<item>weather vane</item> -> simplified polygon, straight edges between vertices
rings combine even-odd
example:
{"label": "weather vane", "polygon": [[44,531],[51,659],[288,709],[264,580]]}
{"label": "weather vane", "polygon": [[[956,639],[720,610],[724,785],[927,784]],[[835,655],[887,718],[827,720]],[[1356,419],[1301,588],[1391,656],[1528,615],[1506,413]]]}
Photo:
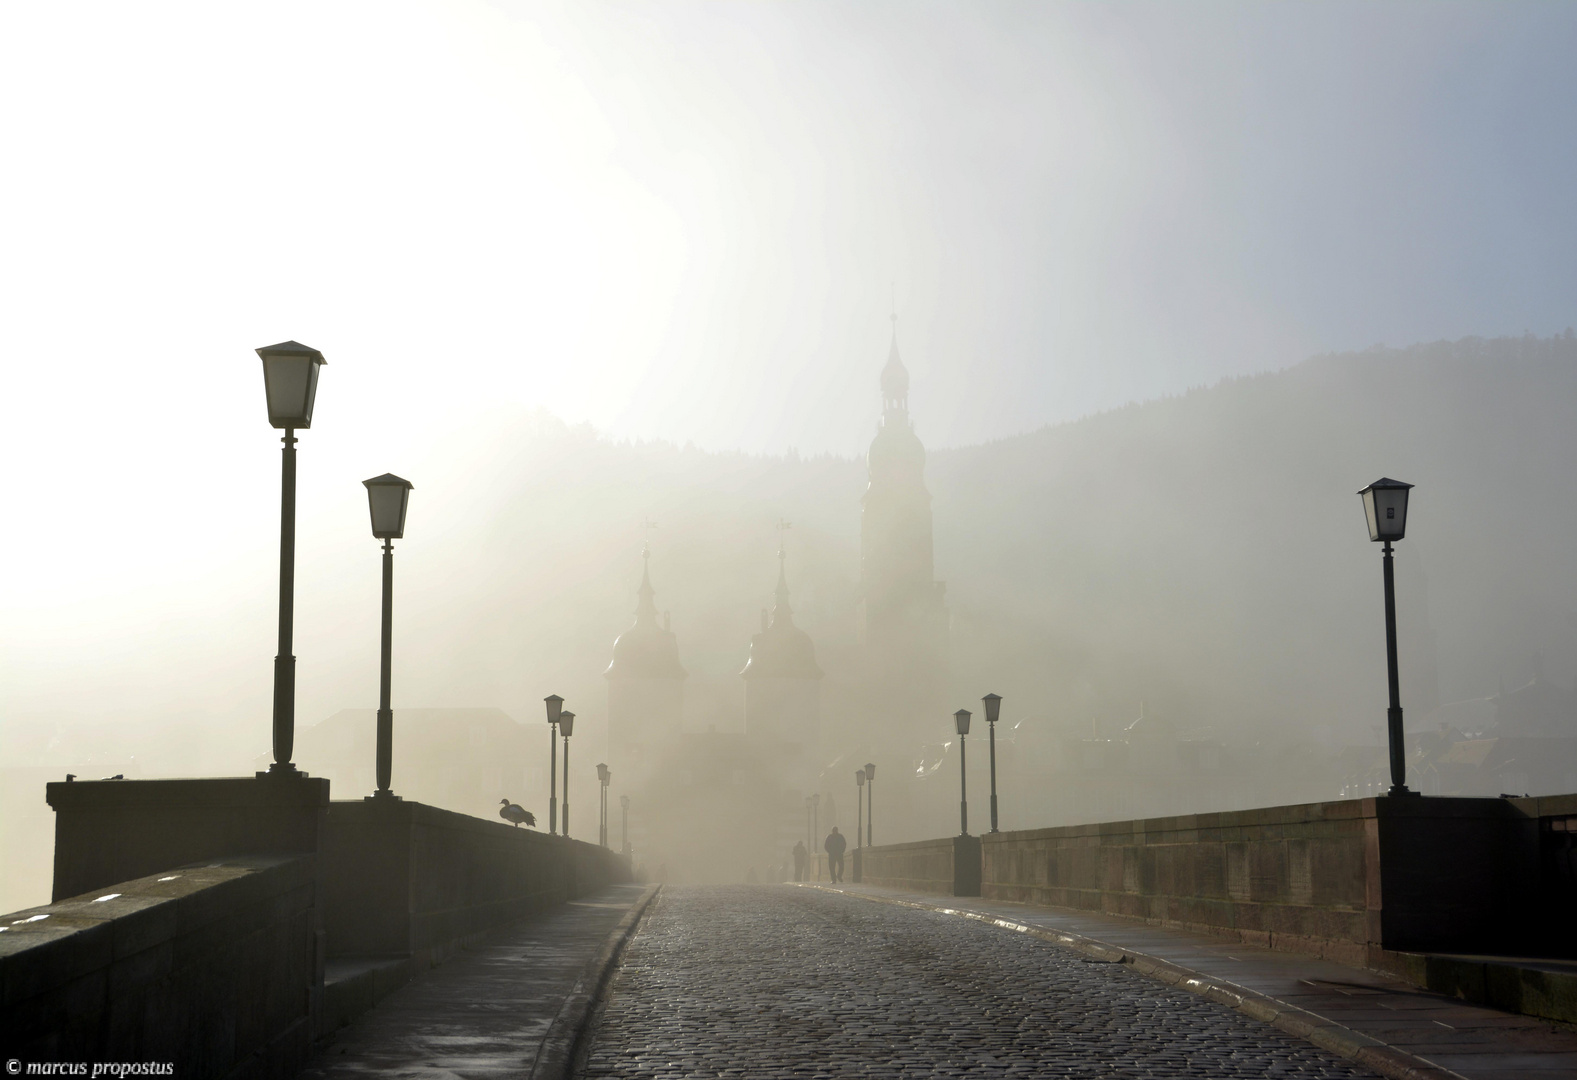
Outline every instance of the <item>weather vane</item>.
{"label": "weather vane", "polygon": [[784,559],[785,555],[784,544],[784,535],[786,531],[792,528],[792,524],[784,519],[780,518],[774,527],[778,530],[780,538],[778,554],[780,561]]}
{"label": "weather vane", "polygon": [[658,525],[654,520],[648,519],[644,519],[642,524],[645,532],[645,536],[643,542],[643,556],[648,556],[650,549],[650,538],[652,530],[658,529]]}

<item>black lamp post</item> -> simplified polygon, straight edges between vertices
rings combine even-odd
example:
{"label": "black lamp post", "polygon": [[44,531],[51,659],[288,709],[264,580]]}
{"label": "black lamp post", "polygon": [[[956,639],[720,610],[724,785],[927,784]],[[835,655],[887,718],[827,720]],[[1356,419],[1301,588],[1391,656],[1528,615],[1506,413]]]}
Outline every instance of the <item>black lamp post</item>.
{"label": "black lamp post", "polygon": [[562,711],[559,718],[559,729],[563,737],[563,789],[562,812],[562,833],[567,839],[570,835],[569,800],[568,796],[569,780],[569,742],[572,732],[575,713],[568,711]]}
{"label": "black lamp post", "polygon": [[856,769],[857,797],[857,814],[856,847],[860,848],[863,842],[863,834],[864,788],[866,781],[866,776],[863,769]]}
{"label": "black lamp post", "polygon": [[989,693],[982,699],[988,724],[990,769],[990,811],[991,833],[998,833],[998,805],[997,794],[994,728],[999,717],[1001,697],[994,693]]}
{"label": "black lamp post", "polygon": [[557,726],[561,720],[563,699],[555,694],[545,698],[547,717],[550,727],[550,790],[549,815],[550,835],[557,833]]}
{"label": "black lamp post", "polygon": [[409,493],[414,485],[390,473],[363,482],[368,494],[372,533],[376,539],[383,539],[380,702],[376,725],[376,797],[384,799],[394,798],[390,789],[392,765],[392,737],[391,680],[393,558],[392,541],[403,537]]}
{"label": "black lamp post", "polygon": [[293,595],[296,493],[296,429],[310,429],[319,369],[325,362],[321,353],[293,340],[255,350],[263,363],[269,422],[274,428],[284,430],[283,441],[278,649],[275,659],[273,713],[273,762],[268,773],[276,775],[295,775],[298,771],[292,763],[294,726],[295,660],[293,653]]}
{"label": "black lamp post", "polygon": [[820,796],[818,792],[811,796],[812,814],[812,844],[811,855],[816,868],[816,880],[821,881],[821,869],[820,856],[821,852],[819,832],[819,808]]}
{"label": "black lamp post", "polygon": [[621,794],[620,800],[622,815],[622,840],[621,851],[625,858],[629,858],[631,853],[629,843],[629,818],[630,796]]}
{"label": "black lamp post", "polygon": [[600,784],[599,823],[599,845],[606,849],[608,845],[607,800],[608,788],[611,777],[611,773],[608,766],[604,763],[599,763],[596,767]]}
{"label": "black lamp post", "polygon": [[961,834],[968,836],[967,819],[967,776],[966,737],[970,727],[971,713],[966,710],[958,710],[955,714],[955,723],[960,745],[961,781],[961,800],[960,804]]}
{"label": "black lamp post", "polygon": [[864,772],[867,780],[866,791],[867,802],[866,821],[866,846],[873,846],[872,840],[873,830],[873,819],[874,815],[873,802],[874,778],[876,767],[874,763],[867,763],[864,767]]}
{"label": "black lamp post", "polygon": [[1387,794],[1393,796],[1419,795],[1405,786],[1406,753],[1402,709],[1400,705],[1396,629],[1392,542],[1404,538],[1410,490],[1414,485],[1382,477],[1358,493],[1362,498],[1371,541],[1384,543],[1383,558],[1389,688],[1388,737],[1392,785]]}

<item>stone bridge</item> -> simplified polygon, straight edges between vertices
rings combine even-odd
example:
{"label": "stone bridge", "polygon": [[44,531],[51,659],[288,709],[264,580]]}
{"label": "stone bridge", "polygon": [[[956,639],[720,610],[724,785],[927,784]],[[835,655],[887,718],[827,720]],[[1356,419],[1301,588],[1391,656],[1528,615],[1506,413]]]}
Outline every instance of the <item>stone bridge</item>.
{"label": "stone bridge", "polygon": [[1572,930],[1577,796],[1523,800],[1375,799],[945,839],[860,850],[845,883],[667,886],[631,882],[627,862],[607,849],[398,800],[331,802],[321,779],[250,779],[49,784],[57,819],[54,902],[0,918],[0,1051],[11,1075],[315,1076],[720,1077],[724,1076],[1577,1077],[1577,963]]}

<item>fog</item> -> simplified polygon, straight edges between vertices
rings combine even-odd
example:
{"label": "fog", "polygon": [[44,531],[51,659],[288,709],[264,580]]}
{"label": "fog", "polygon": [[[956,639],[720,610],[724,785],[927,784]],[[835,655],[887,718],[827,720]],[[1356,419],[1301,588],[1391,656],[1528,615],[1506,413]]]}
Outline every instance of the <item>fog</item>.
{"label": "fog", "polygon": [[[0,907],[19,908],[48,894],[48,779],[247,774],[268,764],[278,540],[278,436],[267,427],[255,346],[294,337],[327,355],[313,428],[301,434],[296,616],[298,763],[349,799],[370,791],[370,711],[377,705],[379,563],[360,480],[390,470],[416,483],[395,571],[395,791],[485,816],[506,796],[546,819],[546,694],[578,712],[571,773],[575,836],[594,839],[597,762],[632,799],[632,846],[649,875],[728,880],[779,873],[814,792],[820,828],[854,829],[854,766],[874,761],[878,844],[957,829],[955,708],[972,708],[971,829],[985,821],[984,693],[1005,697],[997,736],[1004,829],[1373,793],[1386,700],[1379,562],[1353,493],[1383,473],[1418,484],[1397,568],[1403,695],[1416,761],[1443,793],[1577,786],[1577,577],[1574,572],[1573,154],[1560,138],[1573,102],[1574,13],[1548,5],[409,4],[9,6],[0,16],[5,228],[0,277],[12,414],[0,602]],[[860,516],[895,316],[913,431],[924,447],[941,635],[901,663],[872,646]],[[635,620],[643,550],[686,675],[677,730],[636,745],[608,731],[612,644]],[[778,582],[780,543],[795,625],[815,644],[814,734],[773,742],[750,735],[741,676]],[[1530,739],[1481,776],[1455,767],[1452,744]]]}

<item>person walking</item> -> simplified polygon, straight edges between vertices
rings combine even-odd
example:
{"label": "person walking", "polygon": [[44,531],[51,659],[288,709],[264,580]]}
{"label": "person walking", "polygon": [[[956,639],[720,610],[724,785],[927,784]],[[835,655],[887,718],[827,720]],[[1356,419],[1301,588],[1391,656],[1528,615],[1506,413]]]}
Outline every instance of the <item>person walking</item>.
{"label": "person walking", "polygon": [[794,872],[794,880],[799,883],[805,880],[808,857],[808,851],[803,841],[797,841],[793,850]]}
{"label": "person walking", "polygon": [[846,838],[840,834],[838,828],[834,826],[824,842],[824,847],[829,857],[829,877],[832,882],[841,882],[843,878],[844,853],[846,849]]}

